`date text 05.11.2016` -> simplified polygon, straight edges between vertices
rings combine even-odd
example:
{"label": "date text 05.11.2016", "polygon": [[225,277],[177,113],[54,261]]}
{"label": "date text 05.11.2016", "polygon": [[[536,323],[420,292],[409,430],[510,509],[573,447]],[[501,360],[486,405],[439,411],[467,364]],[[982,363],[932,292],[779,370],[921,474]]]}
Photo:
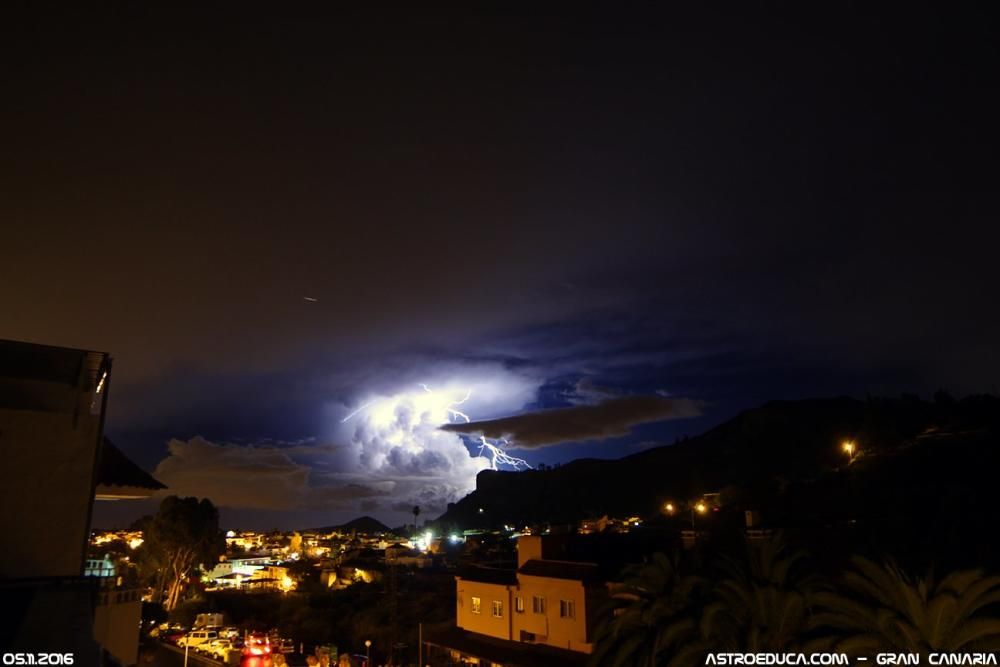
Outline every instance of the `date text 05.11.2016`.
{"label": "date text 05.11.2016", "polygon": [[35,653],[25,653],[3,653],[0,662],[3,666],[20,665],[74,665],[74,654],[70,653],[47,653],[43,652]]}

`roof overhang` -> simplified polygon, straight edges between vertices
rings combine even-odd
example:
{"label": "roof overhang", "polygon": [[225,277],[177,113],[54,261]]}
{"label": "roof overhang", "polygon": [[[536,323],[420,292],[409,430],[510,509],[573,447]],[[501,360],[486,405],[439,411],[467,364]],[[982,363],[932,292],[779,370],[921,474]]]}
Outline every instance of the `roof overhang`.
{"label": "roof overhang", "polygon": [[120,500],[138,500],[150,498],[158,490],[149,488],[136,486],[124,486],[99,484],[96,489],[95,496],[95,500],[111,501]]}

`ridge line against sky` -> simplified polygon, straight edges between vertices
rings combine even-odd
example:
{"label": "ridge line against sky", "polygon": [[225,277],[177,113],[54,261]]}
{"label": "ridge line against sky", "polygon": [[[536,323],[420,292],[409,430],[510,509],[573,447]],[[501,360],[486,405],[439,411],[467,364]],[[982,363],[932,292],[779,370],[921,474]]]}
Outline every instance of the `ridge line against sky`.
{"label": "ridge line against sky", "polygon": [[[389,16],[353,10],[331,16],[243,8],[238,14],[145,6],[113,11],[21,7],[5,23],[0,299],[3,338],[110,351],[115,357],[106,433],[140,466],[179,481],[175,490],[215,491],[239,506],[222,509],[230,523],[260,527],[338,523],[366,512],[394,526],[407,516],[407,502],[436,508],[467,491],[485,462],[477,457],[475,430],[447,409],[471,390],[460,409],[479,430],[501,437],[530,465],[615,456],[701,432],[743,410],[777,397],[997,392],[999,338],[995,156],[1000,153],[995,8],[909,7],[466,8],[441,13],[400,9]],[[533,420],[548,412],[587,422],[603,405],[653,401],[644,415],[668,416],[668,401],[679,409],[677,419],[635,419],[632,411],[605,420],[541,428]],[[97,508],[97,521],[127,523],[149,505],[108,504]],[[271,485],[234,489],[232,470],[251,464]],[[372,400],[377,407],[341,421]]]}

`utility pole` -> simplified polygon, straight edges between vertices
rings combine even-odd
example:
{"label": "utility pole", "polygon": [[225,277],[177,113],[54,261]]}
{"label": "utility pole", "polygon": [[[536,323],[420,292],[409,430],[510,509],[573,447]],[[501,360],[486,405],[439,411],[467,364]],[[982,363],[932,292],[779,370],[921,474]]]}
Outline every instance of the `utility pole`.
{"label": "utility pole", "polygon": [[422,667],[423,663],[423,654],[422,650],[423,646],[422,633],[422,621],[418,625],[418,660],[417,667]]}
{"label": "utility pole", "polygon": [[395,559],[388,566],[389,571],[388,592],[390,599],[390,622],[389,663],[395,665],[394,657],[397,633],[397,625],[398,621],[397,616],[397,587],[396,564]]}

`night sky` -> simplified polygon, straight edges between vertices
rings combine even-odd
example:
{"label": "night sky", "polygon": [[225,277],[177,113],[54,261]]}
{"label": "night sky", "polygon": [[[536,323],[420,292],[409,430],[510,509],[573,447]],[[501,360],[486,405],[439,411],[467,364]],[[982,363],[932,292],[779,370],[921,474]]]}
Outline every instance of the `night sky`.
{"label": "night sky", "polygon": [[[282,528],[327,525],[368,513],[396,526],[416,503],[431,518],[470,489],[483,466],[475,434],[510,438],[509,453],[537,466],[586,457],[618,457],[698,433],[770,398],[997,392],[1000,330],[998,261],[998,23],[995,13],[943,6],[898,12],[842,3],[824,9],[743,4],[739,10],[583,8],[540,14],[512,9],[353,14],[256,13],[242,5],[189,15],[141,6],[109,12],[5,17],[0,192],[0,337],[109,351],[115,360],[106,433],[133,459],[181,495],[206,495],[222,506],[226,527]],[[156,506],[145,502],[100,505],[95,525],[123,524]]]}

